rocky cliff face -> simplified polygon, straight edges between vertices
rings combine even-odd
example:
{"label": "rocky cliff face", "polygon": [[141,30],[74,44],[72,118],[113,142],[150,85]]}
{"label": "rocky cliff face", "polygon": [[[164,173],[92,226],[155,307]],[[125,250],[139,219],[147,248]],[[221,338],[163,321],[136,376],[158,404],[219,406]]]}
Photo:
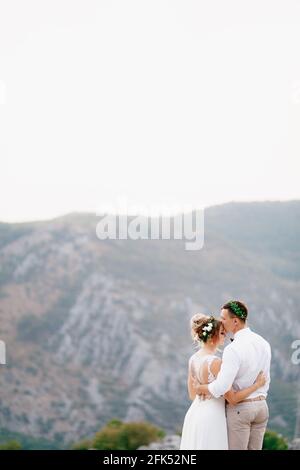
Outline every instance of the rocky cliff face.
{"label": "rocky cliff face", "polygon": [[75,214],[47,222],[27,224],[0,224],[0,335],[7,345],[7,366],[1,366],[0,427],[59,441],[69,442],[90,436],[113,417],[128,420],[146,419],[171,432],[180,431],[185,411],[189,405],[186,390],[187,361],[193,350],[189,334],[189,317],[198,311],[218,314],[220,306],[231,297],[247,300],[251,314],[251,326],[270,340],[273,346],[273,384],[270,403],[272,426],[285,434],[292,434],[294,424],[292,412],[297,404],[293,383],[298,377],[298,368],[291,363],[291,341],[300,337],[299,316],[299,287],[300,271],[297,261],[300,255],[299,203],[246,205],[242,204],[217,207],[207,210],[205,247],[199,252],[186,252],[182,241],[99,241],[95,233],[98,218],[92,215]]}
{"label": "rocky cliff face", "polygon": [[289,450],[300,450],[300,439],[298,438],[299,439],[294,439],[289,446]]}
{"label": "rocky cliff face", "polygon": [[152,443],[147,446],[142,446],[137,450],[179,450],[180,448],[180,437],[177,435],[168,435],[160,441]]}

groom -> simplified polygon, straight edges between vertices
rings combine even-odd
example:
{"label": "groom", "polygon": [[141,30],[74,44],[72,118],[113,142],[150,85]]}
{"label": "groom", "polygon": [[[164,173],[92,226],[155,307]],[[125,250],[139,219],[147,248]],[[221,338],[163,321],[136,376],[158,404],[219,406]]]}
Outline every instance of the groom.
{"label": "groom", "polygon": [[231,333],[235,336],[233,342],[224,349],[221,368],[216,380],[208,385],[195,385],[197,394],[210,394],[217,398],[223,395],[232,388],[236,390],[245,388],[253,384],[259,372],[263,371],[266,378],[266,384],[237,405],[226,404],[226,409],[229,445],[229,450],[261,450],[269,415],[266,399],[270,381],[271,348],[268,342],[250,329],[247,325],[248,310],[245,304],[239,301],[232,301],[225,304],[222,308],[220,318],[226,333]]}

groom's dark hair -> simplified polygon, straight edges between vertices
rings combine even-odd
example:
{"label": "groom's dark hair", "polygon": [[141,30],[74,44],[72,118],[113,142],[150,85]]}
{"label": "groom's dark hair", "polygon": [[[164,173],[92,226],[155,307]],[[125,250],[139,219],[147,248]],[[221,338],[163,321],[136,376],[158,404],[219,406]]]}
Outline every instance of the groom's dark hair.
{"label": "groom's dark hair", "polygon": [[231,318],[236,317],[240,319],[244,324],[246,320],[248,315],[248,310],[246,306],[243,302],[236,300],[228,302],[221,308],[223,309],[227,309]]}

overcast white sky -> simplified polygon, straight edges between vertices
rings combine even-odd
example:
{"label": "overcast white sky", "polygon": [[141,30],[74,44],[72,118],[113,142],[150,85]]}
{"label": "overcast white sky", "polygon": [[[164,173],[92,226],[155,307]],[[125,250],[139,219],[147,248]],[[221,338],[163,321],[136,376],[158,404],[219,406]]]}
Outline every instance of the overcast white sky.
{"label": "overcast white sky", "polygon": [[50,0],[0,0],[0,221],[18,221],[49,218],[72,211],[101,210],[103,203],[115,203],[119,197],[127,198],[129,205],[170,202],[180,207],[185,201],[200,207],[228,201],[300,199],[300,2],[289,0],[194,0]]}

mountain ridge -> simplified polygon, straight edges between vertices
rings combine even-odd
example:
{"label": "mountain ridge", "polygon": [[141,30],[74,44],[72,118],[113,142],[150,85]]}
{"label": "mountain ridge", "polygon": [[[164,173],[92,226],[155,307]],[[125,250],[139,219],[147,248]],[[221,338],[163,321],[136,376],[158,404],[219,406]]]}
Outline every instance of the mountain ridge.
{"label": "mountain ridge", "polygon": [[299,377],[299,369],[291,364],[291,342],[300,337],[299,317],[300,283],[299,263],[300,201],[274,203],[235,203],[212,207],[205,211],[205,242],[202,250],[191,252],[184,250],[184,240],[98,240],[95,233],[98,216],[77,214],[39,223],[0,224],[0,316],[1,338],[7,343],[7,365],[1,369],[0,427],[60,442],[72,442],[91,435],[113,417],[128,420],[146,419],[172,432],[179,432],[188,404],[186,385],[187,361],[193,350],[189,332],[189,318],[198,311],[218,315],[220,306],[230,298],[239,298],[246,301],[250,309],[250,326],[271,342],[273,348],[270,426],[290,437],[294,433],[296,398],[295,385]]}

